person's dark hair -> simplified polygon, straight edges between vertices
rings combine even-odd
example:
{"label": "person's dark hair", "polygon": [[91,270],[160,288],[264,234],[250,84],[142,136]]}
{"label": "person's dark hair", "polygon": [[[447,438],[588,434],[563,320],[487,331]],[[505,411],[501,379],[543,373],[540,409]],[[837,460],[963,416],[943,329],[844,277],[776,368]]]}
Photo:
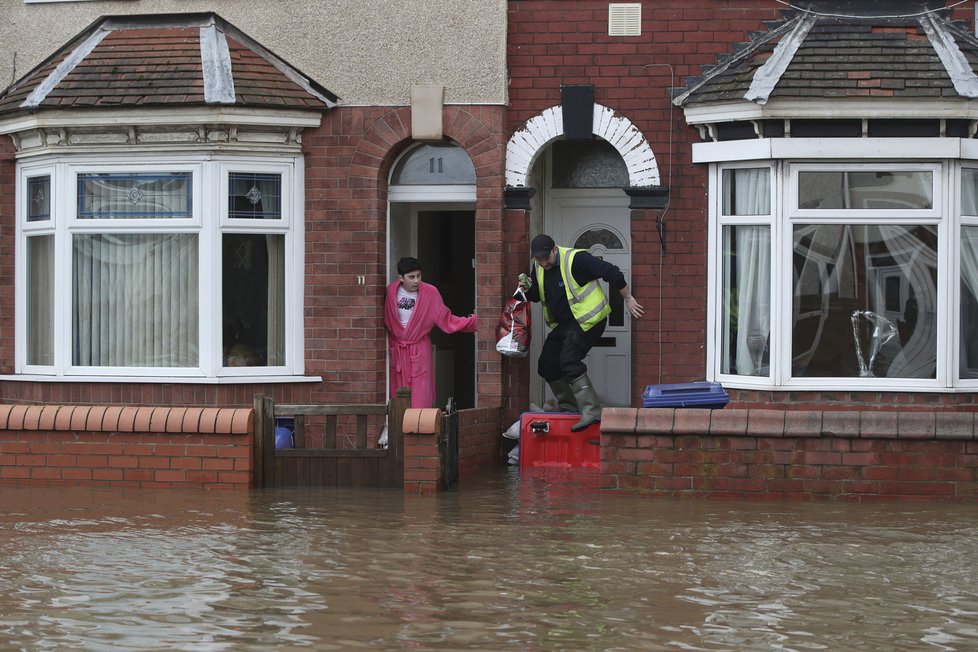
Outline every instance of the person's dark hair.
{"label": "person's dark hair", "polygon": [[403,257],[398,261],[397,268],[398,275],[402,276],[415,271],[422,271],[422,267],[420,261],[413,257]]}

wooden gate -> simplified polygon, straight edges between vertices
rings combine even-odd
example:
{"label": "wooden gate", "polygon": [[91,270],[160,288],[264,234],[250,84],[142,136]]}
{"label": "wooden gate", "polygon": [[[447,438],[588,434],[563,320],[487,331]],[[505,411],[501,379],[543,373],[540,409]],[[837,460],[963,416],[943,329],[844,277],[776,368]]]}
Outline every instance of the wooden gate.
{"label": "wooden gate", "polygon": [[[401,430],[404,413],[410,402],[409,391],[401,390],[386,404],[334,405],[301,405],[277,404],[269,397],[255,396],[256,431],[255,460],[255,486],[261,488],[284,487],[377,487],[403,488],[403,438]],[[295,445],[291,448],[275,448],[276,418],[293,417],[296,424]],[[323,426],[322,447],[307,448],[308,436],[304,427],[305,417],[312,417]],[[371,415],[377,423],[382,415],[387,417],[388,445],[386,449],[378,448],[375,441],[379,431],[367,431]]]}

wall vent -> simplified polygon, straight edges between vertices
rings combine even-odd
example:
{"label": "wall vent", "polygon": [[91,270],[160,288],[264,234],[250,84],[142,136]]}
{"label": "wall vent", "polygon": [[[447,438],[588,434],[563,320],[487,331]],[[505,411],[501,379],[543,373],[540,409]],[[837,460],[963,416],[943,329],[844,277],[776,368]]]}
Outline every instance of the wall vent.
{"label": "wall vent", "polygon": [[609,36],[637,36],[641,35],[641,3],[611,3],[609,7],[608,32]]}

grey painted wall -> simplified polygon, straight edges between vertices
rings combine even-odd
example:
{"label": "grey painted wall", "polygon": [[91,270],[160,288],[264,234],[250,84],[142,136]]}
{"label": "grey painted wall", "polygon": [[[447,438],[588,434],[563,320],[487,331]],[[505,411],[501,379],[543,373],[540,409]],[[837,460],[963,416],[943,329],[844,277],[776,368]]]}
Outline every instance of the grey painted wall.
{"label": "grey painted wall", "polygon": [[411,84],[444,85],[446,104],[505,104],[507,100],[506,52],[506,0],[76,0],[36,3],[23,0],[0,0],[0,88],[5,88],[102,15],[214,11],[339,96],[343,105],[409,105]]}

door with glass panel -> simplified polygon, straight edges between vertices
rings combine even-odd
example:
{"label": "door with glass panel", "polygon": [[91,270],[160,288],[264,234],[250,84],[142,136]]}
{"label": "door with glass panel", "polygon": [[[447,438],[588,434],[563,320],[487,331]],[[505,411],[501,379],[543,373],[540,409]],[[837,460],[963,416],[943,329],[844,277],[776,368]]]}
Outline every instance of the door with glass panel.
{"label": "door with glass panel", "polygon": [[[630,215],[627,196],[619,189],[591,189],[585,190],[552,190],[550,194],[551,210],[547,213],[551,223],[546,229],[559,245],[586,250],[595,256],[612,263],[621,269],[627,282],[631,282],[630,274],[631,266]],[[607,282],[599,281],[608,296],[612,309],[604,334],[585,359],[589,377],[605,406],[628,406],[631,402],[631,320],[625,313],[623,301],[619,293],[609,289]],[[547,333],[543,332],[537,340],[541,342]]]}

